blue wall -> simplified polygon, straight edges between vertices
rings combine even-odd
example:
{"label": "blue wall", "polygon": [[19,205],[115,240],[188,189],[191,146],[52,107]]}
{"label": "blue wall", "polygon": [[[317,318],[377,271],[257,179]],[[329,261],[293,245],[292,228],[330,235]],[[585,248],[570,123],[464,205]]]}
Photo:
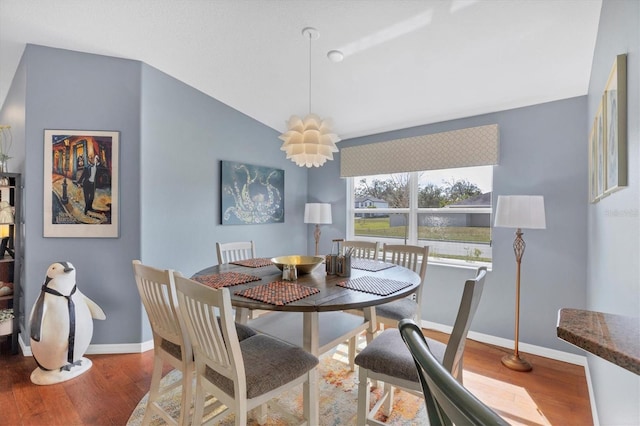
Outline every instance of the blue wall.
{"label": "blue wall", "polygon": [[[588,115],[588,127],[595,116],[609,74],[615,58],[618,54],[627,53],[627,92],[628,187],[617,192],[588,207],[587,305],[589,310],[625,315],[638,318],[640,314],[640,103],[640,3],[636,0],[613,1],[605,0],[603,2],[589,88]],[[589,355],[588,360],[600,422],[604,425],[640,425],[640,377],[593,355]],[[640,336],[631,336],[637,341]]]}
{"label": "blue wall", "polygon": [[[137,214],[126,214],[138,210],[139,193],[138,176],[140,125],[140,62],[31,45],[27,45],[21,65],[26,71],[26,119],[25,136],[26,158],[24,171],[25,223],[25,272],[23,276],[24,300],[28,314],[39,293],[48,266],[55,261],[64,260],[72,262],[77,270],[77,284],[79,289],[104,309],[108,320],[94,322],[94,343],[127,343],[140,341],[140,306],[139,297],[131,278],[131,260],[140,254],[140,221]],[[99,239],[91,238],[43,238],[43,189],[44,129],[120,130],[120,237]],[[28,343],[28,333],[21,336]]]}
{"label": "blue wall", "polygon": [[[146,262],[180,270],[185,275],[190,275],[206,267],[217,263],[215,242],[254,240],[258,257],[267,257],[305,252],[307,244],[303,214],[307,191],[307,172],[287,159],[279,148],[281,144],[276,131],[151,67],[144,64],[142,90],[141,187],[140,214],[142,218],[142,256]],[[233,161],[284,169],[285,173],[285,223],[275,224],[222,226],[220,222],[220,160]]]}

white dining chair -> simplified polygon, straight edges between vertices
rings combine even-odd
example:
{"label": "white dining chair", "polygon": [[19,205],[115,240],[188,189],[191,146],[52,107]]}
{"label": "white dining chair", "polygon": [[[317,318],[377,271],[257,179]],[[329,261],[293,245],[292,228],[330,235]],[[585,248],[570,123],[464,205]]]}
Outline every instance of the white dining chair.
{"label": "white dining chair", "polygon": [[350,240],[346,240],[342,242],[343,252],[351,251],[351,257],[372,260],[377,260],[379,251],[379,242],[362,241]]}
{"label": "white dining chair", "polygon": [[216,243],[216,249],[218,264],[223,264],[241,260],[251,259],[256,257],[256,251],[254,241],[239,241],[241,242]]}
{"label": "white dining chair", "polygon": [[[154,267],[142,264],[140,260],[132,260],[135,280],[142,302],[150,322],[154,345],[154,357],[153,370],[147,405],[143,420],[143,425],[148,425],[154,415],[159,415],[168,425],[184,425],[189,424],[189,413],[192,403],[192,394],[194,366],[192,348],[186,329],[177,309],[177,300],[172,271],[159,269]],[[179,419],[173,418],[169,412],[165,410],[159,402],[163,396],[179,386],[182,386]],[[162,387],[161,383],[163,368],[165,363],[182,373],[181,379],[170,385]]]}
{"label": "white dining chair", "polygon": [[[376,414],[381,408],[386,416],[390,416],[393,405],[394,385],[413,393],[420,394],[422,390],[414,360],[411,353],[404,344],[398,328],[385,330],[371,341],[354,359],[359,368],[358,411],[358,425],[372,424],[385,425],[374,418]],[[479,267],[475,278],[466,280],[452,331],[446,344],[430,338],[426,338],[430,350],[442,365],[449,372],[462,384],[463,378],[463,357],[467,334],[481,298],[487,271],[486,267]],[[370,409],[370,387],[373,380],[384,382],[384,391],[379,400],[380,402]]]}
{"label": "white dining chair", "polygon": [[[266,403],[284,391],[310,381],[310,372],[314,370],[320,360],[301,348],[263,334],[257,334],[240,341],[234,326],[230,294],[227,288],[214,289],[182,276],[178,272],[174,272],[180,310],[193,346],[196,375],[195,403],[193,424],[202,424],[206,394],[214,395],[216,402],[211,409],[225,408],[205,423],[216,424],[231,413],[235,414],[235,424],[245,426],[248,420],[248,412],[257,408],[258,422],[262,425],[266,420]],[[304,398],[304,415],[311,413],[311,400]],[[299,423],[309,425],[307,417]],[[295,420],[291,415],[288,424]],[[213,320],[219,314],[220,321]]]}
{"label": "white dining chair", "polygon": [[422,305],[422,293],[425,280],[428,261],[429,246],[397,245],[392,245],[384,243],[382,250],[382,260],[391,263],[405,267],[414,271],[420,276],[421,282],[415,293],[404,298],[376,306],[376,314],[378,325],[397,327],[399,321],[406,318],[413,318],[419,325],[421,321]]}

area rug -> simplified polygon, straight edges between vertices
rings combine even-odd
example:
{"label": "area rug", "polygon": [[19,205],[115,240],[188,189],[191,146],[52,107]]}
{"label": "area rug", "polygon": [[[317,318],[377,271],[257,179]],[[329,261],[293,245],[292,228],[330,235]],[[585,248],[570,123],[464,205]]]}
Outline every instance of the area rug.
{"label": "area rug", "polygon": [[[355,425],[357,416],[358,370],[350,372],[346,357],[347,351],[346,345],[341,345],[333,351],[322,356],[319,366],[320,413],[319,417],[321,426],[342,425]],[[417,425],[428,424],[424,402],[422,398],[397,389],[394,396],[394,408],[389,419],[379,413],[378,420],[385,421],[390,425]],[[302,420],[302,387],[301,385],[274,399],[286,410],[290,412]],[[148,397],[146,395],[138,404],[129,418],[127,425],[132,426],[141,425]],[[179,411],[180,401],[180,389],[178,388],[161,403],[169,412],[173,412],[176,418]],[[267,425],[278,426],[290,424],[275,410],[268,410]],[[172,371],[163,378],[167,384],[180,379],[180,372]],[[372,407],[379,398],[383,389],[372,388],[371,401]],[[234,417],[232,413],[219,424],[225,426],[234,424]],[[165,421],[155,416],[150,425],[163,425]],[[259,424],[250,415],[248,425],[255,425]]]}

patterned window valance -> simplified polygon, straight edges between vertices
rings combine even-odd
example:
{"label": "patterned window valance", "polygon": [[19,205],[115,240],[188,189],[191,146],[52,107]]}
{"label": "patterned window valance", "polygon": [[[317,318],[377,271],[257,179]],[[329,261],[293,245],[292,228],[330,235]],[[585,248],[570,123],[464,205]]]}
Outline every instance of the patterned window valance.
{"label": "patterned window valance", "polygon": [[383,142],[344,148],[340,151],[341,165],[341,177],[365,176],[370,175],[466,167],[498,164],[499,152],[499,139],[498,124],[488,125],[439,133],[406,138]]}

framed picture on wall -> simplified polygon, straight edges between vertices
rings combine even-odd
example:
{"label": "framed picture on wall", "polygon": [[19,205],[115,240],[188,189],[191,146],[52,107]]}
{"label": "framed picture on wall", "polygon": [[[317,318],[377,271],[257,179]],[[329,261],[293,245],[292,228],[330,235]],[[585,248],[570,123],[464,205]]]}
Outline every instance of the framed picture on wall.
{"label": "framed picture on wall", "polygon": [[598,193],[598,171],[597,162],[598,156],[597,149],[598,145],[597,140],[597,125],[598,121],[596,116],[592,125],[589,140],[589,201],[593,203],[597,202],[600,196]]}
{"label": "framed picture on wall", "polygon": [[251,224],[284,223],[284,170],[237,162],[221,161],[221,225],[244,225]]}
{"label": "framed picture on wall", "polygon": [[114,238],[119,236],[118,220],[119,216],[118,201],[119,197],[118,168],[119,131],[68,130],[44,130],[44,232],[44,237],[97,238]]}
{"label": "framed picture on wall", "polygon": [[604,193],[607,195],[618,190],[627,185],[627,122],[626,117],[627,113],[626,76],[626,55],[622,54],[616,57],[605,87],[603,103],[604,103],[604,125],[606,140],[606,177]]}
{"label": "framed picture on wall", "polygon": [[594,118],[589,138],[589,199],[591,203],[597,203],[604,195],[606,175],[605,129],[603,123],[604,119],[603,115],[604,111],[604,106],[602,101]]}

